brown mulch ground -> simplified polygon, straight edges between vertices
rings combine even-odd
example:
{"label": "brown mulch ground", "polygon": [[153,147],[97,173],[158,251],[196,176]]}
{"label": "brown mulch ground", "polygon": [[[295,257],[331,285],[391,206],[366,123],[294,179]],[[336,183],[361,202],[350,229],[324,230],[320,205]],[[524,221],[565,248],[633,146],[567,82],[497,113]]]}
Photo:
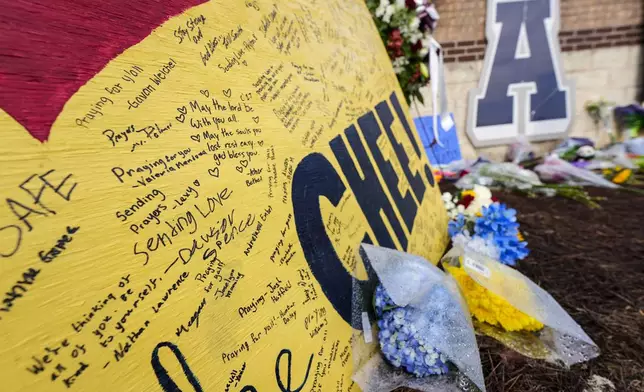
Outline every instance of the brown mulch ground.
{"label": "brown mulch ground", "polygon": [[518,211],[518,218],[531,250],[530,256],[519,264],[518,269],[550,293],[582,327],[601,349],[601,356],[587,363],[576,365],[566,370],[544,362],[524,358],[487,337],[480,337],[479,341],[487,389],[491,392],[522,391],[583,391],[591,375],[599,375],[613,382],[617,391],[644,391],[644,196],[624,191],[590,189],[591,195],[605,197],[599,210],[591,210],[582,204],[562,198],[547,198],[529,199],[521,195],[501,194],[499,198]]}

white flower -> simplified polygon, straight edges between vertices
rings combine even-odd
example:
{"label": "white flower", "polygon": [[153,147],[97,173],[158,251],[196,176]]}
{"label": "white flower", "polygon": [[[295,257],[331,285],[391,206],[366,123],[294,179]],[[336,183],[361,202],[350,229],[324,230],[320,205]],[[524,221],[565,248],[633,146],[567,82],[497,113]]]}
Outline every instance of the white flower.
{"label": "white flower", "polygon": [[423,48],[427,48],[429,49],[431,45],[431,38],[432,38],[431,34],[424,34],[421,41]]}
{"label": "white flower", "polygon": [[375,12],[375,15],[380,18],[381,17],[385,14],[386,9],[390,4],[388,0],[380,0],[380,3]]}
{"label": "white flower", "polygon": [[455,204],[450,200],[444,200],[444,205],[447,210],[450,210],[455,208]]}
{"label": "white flower", "polygon": [[420,25],[420,19],[416,17],[417,18],[413,18],[412,22],[410,23],[409,28],[413,31],[418,30],[418,29]]}
{"label": "white flower", "polygon": [[419,51],[419,55],[424,58],[429,52],[429,50],[431,46],[431,38],[432,38],[431,34],[427,33],[423,34],[418,38],[422,41],[421,42],[422,47]]}
{"label": "white flower", "polygon": [[375,11],[375,15],[380,18],[386,23],[390,23],[392,16],[397,8],[388,1],[390,0],[380,0],[379,5]]}
{"label": "white flower", "polygon": [[461,205],[456,206],[453,204],[452,203],[451,208],[446,209],[448,210],[448,215],[450,219],[455,220],[458,216],[458,215],[463,213],[464,211],[464,207]]}
{"label": "white flower", "polygon": [[487,200],[491,200],[492,196],[492,193],[489,188],[486,187],[481,185],[474,185],[474,192],[476,193],[477,197],[478,198],[482,198]]}
{"label": "white flower", "polygon": [[414,43],[422,39],[423,35],[421,32],[417,31],[411,34],[410,35],[410,41]]}
{"label": "white flower", "polygon": [[446,192],[441,195],[441,198],[447,211],[449,218],[453,220],[460,214],[463,214],[465,211],[465,207],[462,205],[458,205],[458,197],[449,193],[450,192]]}
{"label": "white flower", "polygon": [[402,56],[395,58],[392,63],[394,70],[396,74],[402,73],[405,65],[409,64],[409,63],[408,59]]}
{"label": "white flower", "polygon": [[392,15],[393,15],[395,11],[395,7],[392,5],[388,5],[385,10],[385,12],[382,18],[382,20],[386,23],[390,23]]}
{"label": "white flower", "polygon": [[424,361],[425,359],[425,364],[427,364],[429,366],[433,366],[435,363],[437,358],[433,356],[433,352],[432,354],[428,354],[426,355]]}
{"label": "white flower", "polygon": [[475,185],[473,190],[475,194],[474,200],[470,203],[468,207],[465,211],[466,214],[471,215],[475,215],[481,211],[482,207],[486,207],[493,203],[492,199],[492,195],[491,191],[487,187],[479,185]]}
{"label": "white flower", "polygon": [[480,254],[488,257],[494,259],[499,259],[499,251],[492,241],[484,239],[484,238],[477,236],[472,237],[467,234],[460,233],[451,238],[454,246],[458,246],[466,250]]}
{"label": "white flower", "polygon": [[407,25],[403,25],[399,27],[400,33],[412,43],[416,43],[418,40],[422,39],[424,34],[419,30],[420,22],[419,18],[415,18]]}
{"label": "white flower", "polygon": [[410,33],[407,27],[408,26],[403,25],[399,27],[399,30],[402,36],[406,38],[408,38],[409,33]]}
{"label": "white flower", "polygon": [[406,8],[405,1],[406,0],[396,0],[396,6],[398,9],[402,9]]}

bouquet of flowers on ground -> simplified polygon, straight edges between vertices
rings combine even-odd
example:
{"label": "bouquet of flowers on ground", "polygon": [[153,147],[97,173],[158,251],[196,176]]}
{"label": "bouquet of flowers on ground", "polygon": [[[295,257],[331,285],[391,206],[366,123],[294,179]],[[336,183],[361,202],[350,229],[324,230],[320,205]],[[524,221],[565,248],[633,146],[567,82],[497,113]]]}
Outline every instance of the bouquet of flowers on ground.
{"label": "bouquet of flowers on ground", "polygon": [[415,97],[422,103],[423,99],[419,89],[427,84],[429,77],[429,72],[427,65],[430,46],[431,34],[439,17],[433,4],[428,0],[367,0],[367,6],[372,14],[378,30],[385,45],[400,85],[409,103],[411,97]]}
{"label": "bouquet of flowers on ground", "polygon": [[455,245],[468,248],[509,265],[515,265],[517,260],[525,258],[529,252],[527,245],[519,231],[519,225],[516,221],[516,210],[510,208],[494,199],[490,190],[483,186],[475,185],[473,190],[464,190],[454,196],[447,192],[443,194],[443,199],[450,218],[448,225],[449,235]]}
{"label": "bouquet of flowers on ground", "polygon": [[[591,208],[599,208],[595,198],[591,197],[582,187],[565,183],[559,184],[544,184],[536,173],[511,162],[497,163],[481,162],[470,168],[469,173],[460,178],[455,184],[458,189],[472,189],[476,184],[496,189],[503,189],[522,193],[531,197],[546,196],[551,197],[557,195],[580,202]],[[615,187],[615,185],[589,171],[577,168],[557,157],[547,157],[543,165],[538,165],[535,169],[546,177],[556,176],[563,180],[562,175],[572,175],[583,176],[585,180],[597,182],[604,186]]]}
{"label": "bouquet of flowers on ground", "polygon": [[596,345],[558,303],[545,291],[519,272],[498,262],[499,261],[466,248],[455,246],[441,261],[445,270],[455,278],[475,320],[474,325],[477,332],[493,337],[512,349],[531,358],[542,359],[567,366],[588,360],[600,354]]}
{"label": "bouquet of flowers on ground", "polygon": [[[485,390],[479,355],[469,312],[454,280],[432,264],[420,257],[389,249],[362,244],[361,253],[366,266],[375,272],[377,283],[374,292],[354,291],[353,300],[353,313],[362,315],[362,332],[354,338],[353,353],[355,371],[353,378],[364,392],[388,392],[399,387],[406,387],[425,392],[452,391],[472,391]],[[376,340],[373,339],[372,327],[377,329]]]}
{"label": "bouquet of flowers on ground", "polygon": [[632,138],[638,137],[643,130],[644,132],[644,102],[642,105],[638,104],[633,104],[625,106],[618,106],[614,108],[614,115],[617,122],[621,129],[629,132],[629,137]]}

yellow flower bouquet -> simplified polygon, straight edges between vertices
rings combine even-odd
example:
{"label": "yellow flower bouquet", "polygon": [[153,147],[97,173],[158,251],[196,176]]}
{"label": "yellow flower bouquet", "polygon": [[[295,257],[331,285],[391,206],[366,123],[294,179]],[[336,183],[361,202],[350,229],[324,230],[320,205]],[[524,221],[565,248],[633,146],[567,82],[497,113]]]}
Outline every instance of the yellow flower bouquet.
{"label": "yellow flower bouquet", "polygon": [[515,308],[507,301],[479,284],[469,276],[463,267],[446,266],[445,268],[455,279],[464,295],[466,302],[473,317],[479,321],[487,323],[494,326],[499,326],[507,331],[537,331],[542,329],[544,325],[539,321]]}
{"label": "yellow flower bouquet", "polygon": [[454,278],[465,300],[474,321],[474,325],[477,333],[487,335],[526,356],[563,364],[567,366],[584,361],[599,355],[599,350],[596,345],[558,303],[544,290],[518,271],[471,249],[455,245],[441,261],[446,272]]}

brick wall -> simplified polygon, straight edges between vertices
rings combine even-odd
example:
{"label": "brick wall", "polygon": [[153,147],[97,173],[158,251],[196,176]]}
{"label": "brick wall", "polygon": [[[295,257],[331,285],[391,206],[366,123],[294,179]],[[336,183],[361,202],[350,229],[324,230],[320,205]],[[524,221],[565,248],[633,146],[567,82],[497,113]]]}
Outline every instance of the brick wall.
{"label": "brick wall", "polygon": [[644,2],[641,0],[560,0],[561,31],[572,31],[605,27],[638,25],[644,22]]}
{"label": "brick wall", "polygon": [[636,45],[644,43],[644,24],[638,25],[629,25],[608,27],[604,27],[592,29],[561,31],[559,35],[561,51],[566,51],[590,49],[629,45]]}
{"label": "brick wall", "polygon": [[454,42],[471,40],[475,41],[485,39],[486,4],[486,0],[432,0],[441,16],[435,32],[436,39],[440,42]]}
{"label": "brick wall", "polygon": [[476,41],[459,41],[445,42],[441,44],[444,52],[444,59],[445,63],[458,62],[465,62],[479,60],[483,60],[486,46],[486,40],[478,40]]}
{"label": "brick wall", "polygon": [[[644,45],[644,1],[640,0],[560,0],[560,43],[562,51],[570,51],[628,45]],[[434,0],[441,17],[436,33],[436,38],[443,46],[445,50],[446,62],[465,62],[483,59],[485,47],[485,32],[486,0]]]}
{"label": "brick wall", "polygon": [[[597,28],[591,29],[560,31],[559,38],[561,51],[568,51],[614,47],[628,45],[640,45],[644,44],[644,24],[638,25],[629,25]],[[446,63],[457,62],[465,62],[479,60],[483,59],[486,46],[486,42],[483,38],[478,40],[468,40],[460,41],[442,42],[444,53]]]}

